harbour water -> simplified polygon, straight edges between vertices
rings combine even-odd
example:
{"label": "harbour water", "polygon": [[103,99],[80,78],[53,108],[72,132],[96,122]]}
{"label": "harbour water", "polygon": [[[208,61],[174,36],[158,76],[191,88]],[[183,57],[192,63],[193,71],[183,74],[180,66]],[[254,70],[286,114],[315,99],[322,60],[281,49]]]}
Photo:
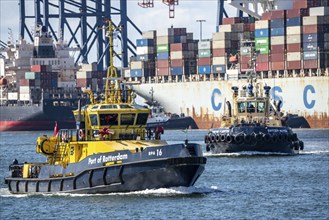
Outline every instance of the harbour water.
{"label": "harbour water", "polygon": [[[205,171],[193,187],[182,187],[166,189],[148,190],[130,193],[118,193],[102,195],[80,195],[64,194],[42,195],[11,195],[6,188],[3,179],[8,173],[8,166],[15,157],[19,162],[30,161],[44,161],[45,157],[35,153],[36,138],[42,134],[52,135],[52,132],[0,132],[0,219],[7,219],[114,219],[329,219],[329,130],[322,130],[307,129],[303,130],[294,130],[305,143],[305,150],[295,157],[281,154],[260,154],[249,152],[237,154],[207,155],[208,159]],[[162,137],[172,143],[188,138],[192,142],[202,143],[205,150],[203,138],[207,131],[203,130],[185,132],[179,131],[166,131]]]}

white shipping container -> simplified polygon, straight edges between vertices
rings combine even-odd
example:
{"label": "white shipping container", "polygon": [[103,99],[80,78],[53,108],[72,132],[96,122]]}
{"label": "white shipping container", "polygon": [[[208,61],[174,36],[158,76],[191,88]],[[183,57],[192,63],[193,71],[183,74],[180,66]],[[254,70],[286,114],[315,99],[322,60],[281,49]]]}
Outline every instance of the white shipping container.
{"label": "white shipping container", "polygon": [[82,63],[81,68],[80,70],[85,72],[88,71],[93,71],[97,70],[97,63],[95,62],[91,64],[83,64]]}
{"label": "white shipping container", "polygon": [[23,94],[29,94],[30,92],[31,87],[29,86],[20,86],[19,88],[19,92]]}
{"label": "white shipping container", "polygon": [[215,65],[225,65],[226,64],[226,60],[225,57],[213,57],[212,60],[212,64]]}
{"label": "white shipping container", "polygon": [[233,32],[233,29],[231,24],[226,24],[228,25],[219,25],[219,32]]}
{"label": "white shipping container", "polygon": [[302,42],[301,35],[288,35],[287,38],[287,44],[291,44],[300,43]]}
{"label": "white shipping container", "polygon": [[207,41],[199,41],[198,45],[198,49],[200,50],[205,49],[211,49],[211,41],[209,40]]}
{"label": "white shipping container", "polygon": [[77,79],[84,79],[91,78],[91,71],[83,71],[79,70],[81,71],[77,71],[76,76]]}
{"label": "white shipping container", "polygon": [[214,41],[221,40],[226,40],[231,39],[231,33],[229,32],[216,32],[212,34],[212,38]]}
{"label": "white shipping container", "polygon": [[19,100],[24,101],[29,101],[31,98],[30,94],[22,93],[20,93],[19,96]]}
{"label": "white shipping container", "polygon": [[230,48],[231,46],[231,41],[212,41],[213,50],[214,49]]}
{"label": "white shipping container", "polygon": [[300,61],[301,59],[301,53],[299,52],[289,52],[291,53],[287,53],[287,61]]}
{"label": "white shipping container", "polygon": [[281,45],[285,44],[285,36],[274,36],[276,37],[271,37],[271,45]]}
{"label": "white shipping container", "polygon": [[269,27],[269,21],[267,20],[261,20],[259,21],[255,21],[255,29],[268,29]]}
{"label": "white shipping container", "polygon": [[183,59],[183,55],[182,51],[172,51],[170,54],[170,58],[173,59]]}
{"label": "white shipping container", "polygon": [[143,61],[131,61],[130,64],[130,68],[133,69],[142,69],[143,67]]}
{"label": "white shipping container", "polygon": [[307,17],[303,17],[303,25],[311,25],[324,24],[324,17],[322,16],[305,16]]}
{"label": "white shipping container", "polygon": [[61,88],[72,88],[76,87],[76,82],[71,80],[72,81],[58,81],[58,87]]}
{"label": "white shipping container", "polygon": [[310,16],[320,16],[329,15],[329,7],[313,7],[308,10],[310,10],[309,12]]}
{"label": "white shipping container", "polygon": [[150,46],[145,46],[141,47],[137,47],[136,51],[137,55],[152,54],[154,54],[154,47],[152,46],[148,47]]}
{"label": "white shipping container", "polygon": [[174,42],[174,37],[172,36],[158,36],[156,42],[157,40],[156,44],[158,45],[163,44],[169,44]]}
{"label": "white shipping container", "polygon": [[131,74],[130,73],[130,69],[124,69],[123,73],[125,73],[123,75],[125,76],[123,77],[130,78]]}
{"label": "white shipping container", "polygon": [[302,27],[300,26],[290,26],[292,27],[287,27],[287,31],[286,34],[289,35],[301,35],[302,31]]}
{"label": "white shipping container", "polygon": [[18,100],[18,92],[8,92],[8,97],[7,95],[8,99],[9,100]]}
{"label": "white shipping container", "polygon": [[154,30],[150,30],[152,31],[146,31],[142,32],[142,38],[145,39],[155,39],[156,37],[156,31]]}

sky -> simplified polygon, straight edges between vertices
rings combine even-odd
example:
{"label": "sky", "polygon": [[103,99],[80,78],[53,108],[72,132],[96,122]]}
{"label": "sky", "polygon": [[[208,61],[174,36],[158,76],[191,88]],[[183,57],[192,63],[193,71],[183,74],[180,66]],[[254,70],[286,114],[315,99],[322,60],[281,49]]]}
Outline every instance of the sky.
{"label": "sky", "polygon": [[[168,28],[172,25],[175,27],[186,27],[188,32],[193,32],[194,36],[194,39],[199,39],[200,33],[200,23],[195,20],[205,20],[207,21],[202,23],[202,39],[211,39],[212,33],[216,31],[217,5],[217,0],[179,0],[179,5],[175,6],[175,18],[169,18],[169,7],[163,4],[161,0],[154,0],[154,8],[142,8],[137,5],[138,2],[142,2],[142,0],[128,0],[127,5],[128,16],[136,25],[141,31],[158,30]],[[12,30],[14,39],[18,40],[19,18],[19,13],[18,0],[0,0],[0,31],[1,29],[0,39],[5,42],[8,40],[8,28]],[[130,26],[128,26],[129,32],[129,37],[133,42],[142,37]],[[33,4],[34,0],[26,0],[26,15],[33,15]],[[235,16],[236,12],[232,7],[227,5],[226,9],[231,16]],[[112,5],[114,6],[119,3],[119,0],[112,0]],[[29,27],[33,27],[33,20],[30,19]],[[73,27],[76,21],[71,21]],[[57,4],[58,0],[54,0]]]}

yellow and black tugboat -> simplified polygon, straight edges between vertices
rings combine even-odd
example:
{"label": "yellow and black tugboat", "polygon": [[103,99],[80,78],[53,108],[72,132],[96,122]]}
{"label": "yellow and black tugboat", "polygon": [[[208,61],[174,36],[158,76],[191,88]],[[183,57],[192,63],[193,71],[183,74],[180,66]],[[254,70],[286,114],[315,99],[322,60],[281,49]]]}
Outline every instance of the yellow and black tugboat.
{"label": "yellow and black tugboat", "polygon": [[[83,106],[74,112],[76,123],[76,130],[60,130],[52,137],[44,135],[38,138],[35,151],[48,157],[46,163],[28,163],[20,164],[16,161],[10,166],[11,174],[5,181],[11,193],[86,193],[90,194],[99,193],[124,192],[167,187],[186,186],[192,186],[204,170],[206,158],[202,156],[201,145],[186,142],[179,144],[169,144],[160,137],[163,129],[159,128],[154,131],[146,130],[146,125],[150,110],[145,107],[135,104],[131,89],[125,89],[117,75],[117,71],[113,64],[113,54],[112,47],[110,47],[110,60],[111,65],[108,69],[104,98],[100,101],[96,101],[91,91],[86,90],[90,96],[90,105]],[[110,45],[113,45],[113,32],[114,28],[109,20]]]}
{"label": "yellow and black tugboat", "polygon": [[213,129],[205,136],[206,150],[212,153],[227,153],[247,151],[270,152],[293,154],[297,153],[304,148],[304,143],[297,138],[297,134],[293,132],[291,128],[286,125],[286,118],[280,110],[281,102],[275,103],[270,100],[270,86],[266,86],[262,87],[255,79],[250,78],[248,86],[244,86],[241,90],[235,86],[232,87],[233,93],[233,107],[228,100],[226,103],[227,108],[223,117],[222,116],[223,129]]}

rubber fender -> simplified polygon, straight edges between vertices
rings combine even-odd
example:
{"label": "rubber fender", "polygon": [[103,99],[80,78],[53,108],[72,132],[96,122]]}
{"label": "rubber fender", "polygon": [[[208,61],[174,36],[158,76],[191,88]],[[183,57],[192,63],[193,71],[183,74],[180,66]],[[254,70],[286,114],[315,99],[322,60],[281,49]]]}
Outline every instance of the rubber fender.
{"label": "rubber fender", "polygon": [[204,141],[207,145],[209,142],[209,136],[207,135],[205,135],[204,140]]}
{"label": "rubber fender", "polygon": [[216,137],[215,134],[211,134],[210,137],[211,143],[214,143],[216,141]]}
{"label": "rubber fender", "polygon": [[271,136],[268,134],[264,134],[263,136],[263,140],[266,142],[270,142],[271,140]]}
{"label": "rubber fender", "polygon": [[303,141],[299,141],[300,150],[304,150],[304,142]]}
{"label": "rubber fender", "polygon": [[223,143],[226,139],[226,135],[225,134],[221,134],[221,140]]}
{"label": "rubber fender", "polygon": [[206,145],[206,151],[209,152],[210,150],[210,149],[209,145]]}
{"label": "rubber fender", "polygon": [[218,132],[218,134],[216,134],[216,141],[217,143],[221,141],[221,136]]}
{"label": "rubber fender", "polygon": [[295,150],[299,150],[299,141],[295,141],[294,144],[294,148]]}
{"label": "rubber fender", "polygon": [[272,142],[274,143],[278,142],[278,135],[274,134],[272,134],[271,139]]}
{"label": "rubber fender", "polygon": [[262,142],[263,140],[263,135],[261,133],[257,133],[259,134],[256,134],[256,138],[257,142]]}
{"label": "rubber fender", "polygon": [[232,136],[228,134],[227,136],[226,134],[226,142],[228,143],[232,143],[233,139],[233,137]]}
{"label": "rubber fender", "polygon": [[251,135],[247,134],[245,134],[244,137],[244,142],[246,143],[250,143],[251,141]]}
{"label": "rubber fender", "polygon": [[236,135],[234,138],[235,142],[238,144],[242,144],[244,140],[244,137],[241,135]]}
{"label": "rubber fender", "polygon": [[297,141],[298,140],[297,135],[298,134],[294,133],[292,135],[292,141]]}
{"label": "rubber fender", "polygon": [[286,142],[288,137],[287,134],[283,133],[282,136],[282,141],[285,142]]}

